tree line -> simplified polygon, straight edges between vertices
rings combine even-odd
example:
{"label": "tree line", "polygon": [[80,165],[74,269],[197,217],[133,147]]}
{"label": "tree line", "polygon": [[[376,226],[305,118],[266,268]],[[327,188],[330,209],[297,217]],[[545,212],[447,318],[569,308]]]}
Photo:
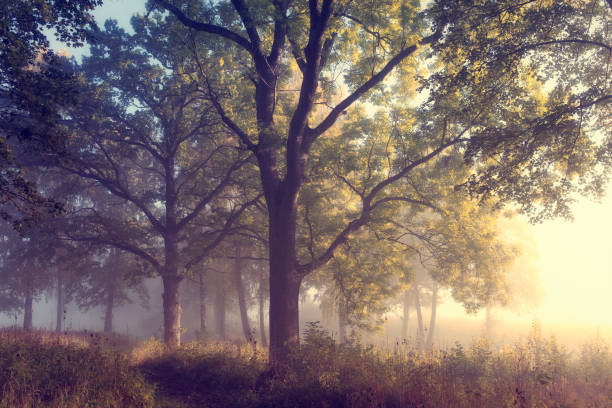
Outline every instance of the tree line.
{"label": "tree line", "polygon": [[[406,292],[406,303],[420,304],[418,285],[428,282],[434,306],[440,286],[471,311],[507,301],[523,287],[520,266],[513,265],[521,246],[504,242],[499,217],[504,208],[526,214],[535,222],[558,216],[571,217],[570,204],[581,194],[600,196],[604,192],[610,161],[610,4],[602,1],[437,0],[429,2],[407,1],[292,0],[205,2],[194,0],[150,0],[145,14],[132,17],[132,34],[111,20],[98,28],[90,15],[98,1],[4,3],[2,67],[2,214],[24,238],[4,238],[10,254],[42,233],[53,255],[78,263],[94,252],[98,267],[77,266],[108,283],[111,269],[124,285],[148,274],[162,277],[164,340],[169,347],[180,347],[180,283],[218,258],[235,261],[235,283],[247,262],[268,265],[259,272],[269,296],[269,346],[271,367],[281,367],[299,340],[299,297],[302,286],[314,286],[327,295],[344,324],[367,327],[397,293]],[[61,40],[89,44],[90,54],[79,63],[57,57],[49,49],[41,28],[54,26]]]}

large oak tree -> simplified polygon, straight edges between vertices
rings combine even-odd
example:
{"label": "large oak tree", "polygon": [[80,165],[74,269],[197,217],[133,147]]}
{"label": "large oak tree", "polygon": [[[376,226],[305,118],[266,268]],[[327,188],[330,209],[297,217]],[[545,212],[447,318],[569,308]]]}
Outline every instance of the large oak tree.
{"label": "large oak tree", "polygon": [[[463,185],[480,197],[513,200],[535,216],[568,215],[568,194],[578,189],[600,191],[603,178],[602,170],[607,161],[607,150],[594,136],[599,125],[604,139],[609,137],[610,82],[606,68],[611,47],[605,29],[609,11],[603,2],[559,1],[438,0],[429,2],[407,1],[282,0],[214,2],[153,0],[148,7],[170,11],[189,31],[209,34],[202,46],[210,45],[213,56],[220,42],[226,45],[215,70],[208,72],[213,105],[225,125],[256,158],[269,217],[270,297],[270,358],[273,365],[281,364],[287,356],[287,345],[298,342],[298,294],[303,278],[330,260],[336,249],[386,207],[397,201],[418,202],[418,191],[405,188],[399,197],[396,188],[428,162],[443,160],[447,149],[460,149],[475,173]],[[347,212],[346,222],[323,250],[301,259],[295,240],[300,218],[300,193],[310,180],[311,153],[328,138],[353,107],[361,103],[382,111],[393,147],[387,171],[373,174],[353,190],[360,202],[357,211]],[[368,139],[367,128],[360,139]]]}

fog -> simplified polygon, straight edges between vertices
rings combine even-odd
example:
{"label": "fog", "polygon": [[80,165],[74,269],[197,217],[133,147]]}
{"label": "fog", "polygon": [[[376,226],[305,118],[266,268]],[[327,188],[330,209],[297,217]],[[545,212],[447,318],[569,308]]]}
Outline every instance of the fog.
{"label": "fog", "polygon": [[[512,213],[512,217],[505,217],[492,207],[479,207],[474,199],[465,197],[444,203],[456,217],[443,226],[436,206],[424,199],[426,210],[415,210],[407,204],[403,207],[397,206],[389,210],[404,217],[396,226],[399,231],[396,236],[382,239],[378,236],[379,231],[365,232],[365,224],[333,240],[343,222],[350,226],[351,222],[336,215],[343,211],[350,215],[366,207],[356,197],[360,195],[362,202],[373,171],[364,176],[363,192],[359,191],[359,181],[352,180],[361,168],[369,168],[374,161],[356,162],[364,156],[363,152],[353,152],[347,146],[353,148],[364,147],[370,135],[363,136],[359,143],[347,142],[344,153],[355,153],[355,164],[346,169],[346,174],[336,177],[342,181],[336,183],[331,175],[328,181],[331,185],[318,185],[311,191],[306,192],[304,201],[305,214],[299,213],[298,228],[298,254],[294,257],[311,268],[304,275],[312,274],[302,287],[299,307],[300,325],[303,331],[308,322],[319,322],[336,338],[344,337],[339,326],[346,320],[349,332],[354,331],[360,340],[383,345],[405,340],[402,330],[406,330],[408,341],[416,344],[418,335],[424,336],[423,330],[428,331],[432,308],[428,303],[433,298],[438,305],[433,343],[438,347],[447,347],[457,341],[466,342],[487,334],[496,345],[507,344],[527,334],[536,326],[541,327],[544,333],[556,336],[571,347],[592,336],[602,336],[609,340],[612,335],[612,250],[608,236],[612,228],[612,197],[608,195],[599,202],[594,202],[573,192],[561,201],[560,210],[551,217],[529,225],[526,217],[517,213],[525,209],[526,203],[507,200],[505,210]],[[162,147],[159,123],[164,121],[154,117],[149,121],[158,127],[150,131],[151,145],[140,151],[135,150],[121,157],[123,148],[143,145],[128,138],[117,139],[116,151],[110,153],[103,149],[104,156],[117,174],[116,184],[105,190],[111,182],[97,175],[95,166],[86,168],[88,156],[72,168],[71,176],[79,176],[81,185],[72,180],[71,188],[85,192],[83,196],[58,182],[67,174],[59,173],[34,172],[34,178],[38,177],[45,194],[52,195],[55,189],[60,190],[72,207],[74,219],[78,219],[82,212],[91,210],[89,224],[81,224],[81,230],[71,230],[78,222],[68,219],[62,242],[89,242],[94,239],[86,234],[104,223],[107,235],[98,238],[97,247],[83,249],[88,255],[76,255],[62,261],[77,263],[66,267],[67,271],[76,275],[74,286],[92,289],[97,286],[94,281],[80,282],[94,263],[94,269],[110,265],[112,256],[127,256],[121,263],[126,268],[109,268],[115,270],[129,270],[129,277],[136,277],[125,290],[129,301],[124,304],[118,301],[113,312],[112,331],[140,340],[151,337],[164,338],[164,324],[169,325],[171,319],[164,322],[164,306],[162,302],[164,291],[171,294],[172,279],[163,280],[159,275],[180,281],[176,258],[180,256],[190,257],[182,265],[186,277],[180,284],[182,314],[179,327],[183,340],[188,341],[203,337],[207,339],[245,341],[244,327],[249,326],[254,333],[260,330],[260,311],[265,310],[264,326],[269,326],[268,307],[267,269],[254,262],[268,261],[267,225],[284,225],[284,222],[271,222],[261,211],[266,205],[259,190],[259,173],[249,173],[229,188],[220,182],[216,187],[207,185],[205,190],[191,193],[204,184],[197,178],[192,181],[181,180],[181,187],[187,184],[189,193],[182,197],[179,211],[173,202],[166,207],[171,185],[163,185],[163,177],[157,178],[163,168],[176,177],[207,168],[209,159],[224,148],[238,146],[242,143],[253,150],[249,138],[238,132],[241,141],[222,146],[207,145],[207,135],[191,140],[188,147],[167,162],[154,162],[164,154],[151,153],[151,146]],[[72,299],[64,305],[62,330],[104,330],[105,305],[100,300],[86,312],[88,299],[86,295],[80,299]],[[52,331],[56,325],[56,294],[53,290],[52,274],[63,266],[41,266],[48,281],[38,289],[35,296],[32,326]],[[117,20],[117,25],[131,35],[135,32],[130,23],[130,17],[136,13],[145,14],[145,1],[106,1],[93,13],[101,28],[108,17]],[[106,71],[95,66],[102,63],[93,59],[92,67],[78,66],[82,57],[92,55],[88,47],[71,48],[51,38],[51,48],[76,58],[77,69],[90,69],[88,80],[93,84],[115,79],[98,77]],[[415,287],[419,274],[427,275],[416,289],[419,306],[421,329],[418,328],[414,299],[410,300],[412,310],[407,323],[402,320],[401,295]],[[113,83],[112,87],[125,88],[121,96],[111,95],[104,102],[130,101],[125,111],[130,114],[146,105],[137,100],[140,95],[133,94],[129,84]],[[132,226],[138,224],[131,233],[138,237],[129,236],[124,244],[116,239],[117,227],[92,218],[100,214],[106,216],[120,214],[123,218],[113,221]],[[239,225],[245,230],[238,233],[226,226],[245,209],[235,203],[256,202],[257,211],[249,214],[251,225]],[[173,207],[176,211],[173,216],[177,219],[184,217],[180,227],[190,228],[193,238],[178,237],[177,230],[164,230],[167,215],[162,209]],[[227,180],[234,176],[231,172],[249,162],[242,157],[242,146],[234,158],[236,164],[229,167],[223,154],[210,167],[222,173],[227,170]],[[355,113],[344,110],[342,116],[348,115],[346,120],[369,122],[379,113],[369,100]],[[0,314],[0,326],[20,326],[24,317],[21,305],[12,305],[5,314]],[[207,103],[212,100],[210,108],[218,109],[226,127],[236,130],[237,124],[227,120],[220,108],[221,97],[213,91],[207,75],[202,75],[208,87]],[[91,116],[85,108],[95,110],[93,103],[71,112],[62,112],[66,118],[82,114],[83,118],[75,119],[74,132],[81,137],[89,128],[78,123]],[[606,128],[598,129],[598,116],[583,124],[581,115],[579,133],[585,129],[595,135],[594,140],[604,139]],[[554,83],[534,84],[525,79],[525,88],[533,91],[535,104],[542,93],[552,90]],[[328,207],[308,201],[316,188],[328,191],[322,197],[337,200]],[[388,253],[376,246],[385,239],[404,246],[405,254]],[[82,153],[96,145],[98,135],[92,132],[90,145],[83,147],[76,136],[72,140],[74,152]],[[437,175],[435,165],[446,169],[456,158],[443,156],[428,171]],[[202,265],[223,270],[219,272],[207,272],[205,284],[198,280],[198,270]],[[211,70],[224,70],[226,56],[219,54],[211,64]],[[100,45],[96,59],[111,54],[113,43]],[[426,190],[429,186],[413,186],[419,198],[440,193]],[[425,100],[426,92],[418,95],[413,86],[405,91],[415,93],[410,103],[420,103]],[[220,83],[237,81],[239,76],[229,69],[227,78],[218,79]],[[470,176],[457,170],[457,180],[447,180],[449,184],[463,182]],[[138,297],[139,286],[148,294],[147,307]],[[206,161],[196,163],[188,162],[201,150]],[[340,94],[349,91],[339,78],[336,91]],[[134,185],[122,191],[124,179],[133,177]],[[249,319],[246,325],[241,316],[240,297]],[[313,109],[309,118],[325,117],[325,112]],[[298,80],[298,74],[285,78],[283,86]],[[383,125],[370,123],[372,139],[376,141],[376,127]],[[422,118],[428,127],[438,119],[432,116]],[[302,174],[299,178],[311,182],[319,169],[311,175]],[[346,280],[351,282],[345,285],[341,275],[347,271],[354,272]],[[44,248],[58,253],[59,244],[53,243]],[[378,174],[391,174],[390,163],[389,168],[379,167]],[[181,125],[193,123],[198,115],[187,117]],[[424,204],[416,199],[403,197],[408,204]],[[331,110],[333,104],[323,101],[316,104]],[[244,265],[232,266],[233,258],[241,258]],[[111,67],[119,72],[130,64],[126,63]],[[380,152],[389,147],[389,141],[379,143]],[[351,310],[343,312],[349,316],[338,320],[343,306]],[[281,102],[288,106],[297,101],[288,97]],[[122,255],[106,253],[113,245]],[[440,282],[440,293],[430,285],[433,281]],[[218,240],[211,240],[206,234],[212,235],[211,230],[218,234]],[[126,131],[128,127],[109,130],[109,134],[119,134],[118,129]],[[210,120],[210,127],[219,126],[220,120]],[[163,61],[164,57],[152,57],[153,64]],[[387,264],[382,261],[372,265],[373,258],[384,258]],[[456,261],[444,251],[449,248],[455,258],[463,258]],[[525,192],[516,192],[514,196],[519,201]],[[376,204],[392,201],[393,197],[386,197]],[[18,263],[26,264],[27,257],[17,258]],[[482,259],[466,260],[471,249],[473,257]],[[202,255],[194,254],[199,248],[206,248]],[[217,201],[219,191],[223,191],[221,204]],[[447,118],[442,119],[444,132],[447,128]],[[572,211],[563,210],[567,200]],[[205,322],[206,334],[198,332]],[[329,214],[330,220],[315,220]],[[332,247],[326,252],[322,249],[331,242]],[[334,95],[336,104],[342,99],[340,95]],[[226,94],[239,93],[234,89],[229,89]],[[209,197],[209,201],[196,202],[203,197]],[[353,221],[369,219],[369,214]],[[134,119],[128,115],[121,119],[127,121]],[[420,240],[425,243],[420,247],[414,243]],[[223,312],[218,312],[220,301],[223,305]],[[130,160],[134,163],[133,168],[126,165]],[[224,316],[223,323],[219,321],[219,313]],[[19,240],[13,236],[4,241]],[[423,8],[430,6],[430,2],[424,2]],[[109,64],[118,62],[109,57]],[[289,94],[296,90],[282,89]],[[167,272],[171,266],[176,269],[171,273]],[[439,195],[441,203],[447,196]],[[224,232],[219,233],[224,220]],[[235,278],[236,269],[242,275]],[[393,277],[388,276],[391,270],[395,271]],[[479,225],[480,218],[488,220]],[[276,108],[276,89],[273,103]],[[185,215],[193,209],[193,216]],[[222,300],[216,298],[223,291]],[[487,306],[491,309],[487,320]],[[582,169],[580,175],[586,174],[587,170]],[[208,221],[218,216],[221,220]],[[239,240],[248,239],[248,245]],[[246,256],[239,257],[241,249]],[[106,275],[98,273],[104,281]],[[370,153],[375,150],[373,141]],[[324,152],[314,152],[322,157]],[[168,79],[168,87],[174,86]],[[199,302],[204,295],[205,303]],[[191,132],[192,137],[199,127]],[[354,241],[357,251],[351,246]],[[115,30],[111,24],[109,32]],[[540,197],[534,201],[548,199]],[[550,203],[539,203],[543,207]],[[215,132],[222,132],[220,126]],[[126,167],[120,169],[117,163]],[[409,212],[414,219],[408,219]],[[570,213],[574,220],[568,220]],[[148,50],[151,54],[158,50]],[[250,118],[240,118],[246,122]],[[464,231],[472,231],[472,236]],[[82,261],[85,265],[75,265]],[[343,305],[344,300],[351,305]],[[179,196],[178,191],[172,200]],[[418,299],[420,293],[424,299]],[[335,267],[344,271],[338,272]],[[97,183],[96,189],[91,187]],[[363,290],[366,286],[370,291]]]}

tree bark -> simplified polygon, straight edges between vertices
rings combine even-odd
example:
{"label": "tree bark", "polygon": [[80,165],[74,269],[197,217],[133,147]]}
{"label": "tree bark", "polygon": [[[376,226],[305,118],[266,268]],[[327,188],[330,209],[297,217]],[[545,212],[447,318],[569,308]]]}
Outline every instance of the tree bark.
{"label": "tree bark", "polygon": [[226,292],[225,283],[223,280],[224,276],[220,276],[218,280],[219,284],[216,289],[215,294],[214,312],[215,316],[215,331],[217,335],[220,340],[226,340],[226,326],[225,322],[226,308]]}
{"label": "tree bark", "polygon": [[297,207],[297,193],[291,203],[282,203],[276,208],[269,206],[270,217],[269,222],[269,229],[270,287],[270,299],[269,314],[270,336],[269,360],[272,367],[276,369],[281,368],[287,364],[291,349],[299,346],[299,292],[302,278],[295,269],[296,263],[295,238]]}
{"label": "tree bark", "polygon": [[113,275],[112,279],[107,288],[107,293],[105,313],[104,326],[104,333],[113,333],[113,311],[115,299],[115,284],[114,280],[115,278]]}
{"label": "tree bark", "polygon": [[430,320],[429,329],[426,342],[426,350],[430,352],[433,348],[433,341],[436,323],[437,313],[437,306],[438,284],[434,280],[432,288],[432,298]]}
{"label": "tree bark", "polygon": [[33,291],[30,283],[28,283],[26,290],[25,296],[24,309],[24,315],[23,326],[24,330],[31,330],[33,326]]}
{"label": "tree bark", "polygon": [[62,324],[65,317],[64,303],[63,272],[62,268],[58,268],[56,273],[57,285],[57,292],[56,315],[56,332],[62,332]]}
{"label": "tree bark", "polygon": [[338,339],[341,344],[347,343],[347,314],[346,305],[343,300],[339,300],[338,305],[338,321],[339,337]]}
{"label": "tree bark", "polygon": [[245,294],[242,278],[242,263],[240,251],[240,247],[237,246],[235,252],[236,258],[233,267],[233,273],[234,283],[237,291],[239,308],[243,332],[246,341],[250,343],[254,341],[253,337],[248,319]]}
{"label": "tree bark", "polygon": [[408,327],[410,312],[410,305],[409,303],[410,299],[410,295],[408,290],[406,290],[403,295],[403,315],[401,332],[401,336],[404,340],[408,338]]}
{"label": "tree bark", "polygon": [[417,346],[419,350],[423,350],[424,346],[424,330],[423,319],[420,300],[420,295],[418,285],[415,281],[414,285],[415,307],[417,315],[418,326],[417,335]]}
{"label": "tree bark", "polygon": [[261,344],[263,347],[267,347],[267,340],[265,324],[265,315],[264,311],[265,295],[263,280],[264,279],[263,274],[260,277],[258,294],[259,306],[259,328],[260,332]]}
{"label": "tree bark", "polygon": [[164,343],[171,349],[175,349],[179,348],[181,343],[180,334],[181,327],[180,323],[181,317],[180,294],[179,288],[182,277],[175,275],[162,276],[163,288],[164,330]]}
{"label": "tree bark", "polygon": [[200,317],[200,332],[201,336],[204,336],[206,329],[206,309],[205,296],[206,294],[204,280],[205,270],[201,270],[199,273],[199,295]]}

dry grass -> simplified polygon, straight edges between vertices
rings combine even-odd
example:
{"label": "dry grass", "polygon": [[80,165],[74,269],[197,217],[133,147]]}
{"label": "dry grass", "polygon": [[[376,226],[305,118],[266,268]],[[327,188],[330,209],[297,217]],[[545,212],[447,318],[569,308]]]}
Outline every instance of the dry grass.
{"label": "dry grass", "polygon": [[91,333],[67,333],[59,334],[41,331],[23,331],[11,329],[0,331],[0,408],[58,407],[153,407],[153,387],[146,383],[138,370],[130,364],[127,358],[117,350],[112,338],[105,337]]}
{"label": "dry grass", "polygon": [[174,352],[168,352],[161,342],[152,339],[135,348],[128,354],[109,348],[94,335],[59,336],[47,333],[0,332],[0,363],[7,368],[0,378],[3,393],[0,407],[52,406],[57,407],[120,407],[125,406],[186,407],[401,407],[442,408],[612,408],[612,350],[599,337],[585,343],[578,353],[570,353],[553,338],[543,338],[536,329],[529,338],[495,350],[486,339],[475,340],[469,348],[459,345],[425,354],[414,349],[411,344],[399,342],[384,350],[354,342],[338,346],[318,325],[312,325],[304,337],[301,349],[292,354],[289,370],[282,376],[275,376],[266,369],[266,352],[249,345],[239,346],[225,343],[189,344]]}

